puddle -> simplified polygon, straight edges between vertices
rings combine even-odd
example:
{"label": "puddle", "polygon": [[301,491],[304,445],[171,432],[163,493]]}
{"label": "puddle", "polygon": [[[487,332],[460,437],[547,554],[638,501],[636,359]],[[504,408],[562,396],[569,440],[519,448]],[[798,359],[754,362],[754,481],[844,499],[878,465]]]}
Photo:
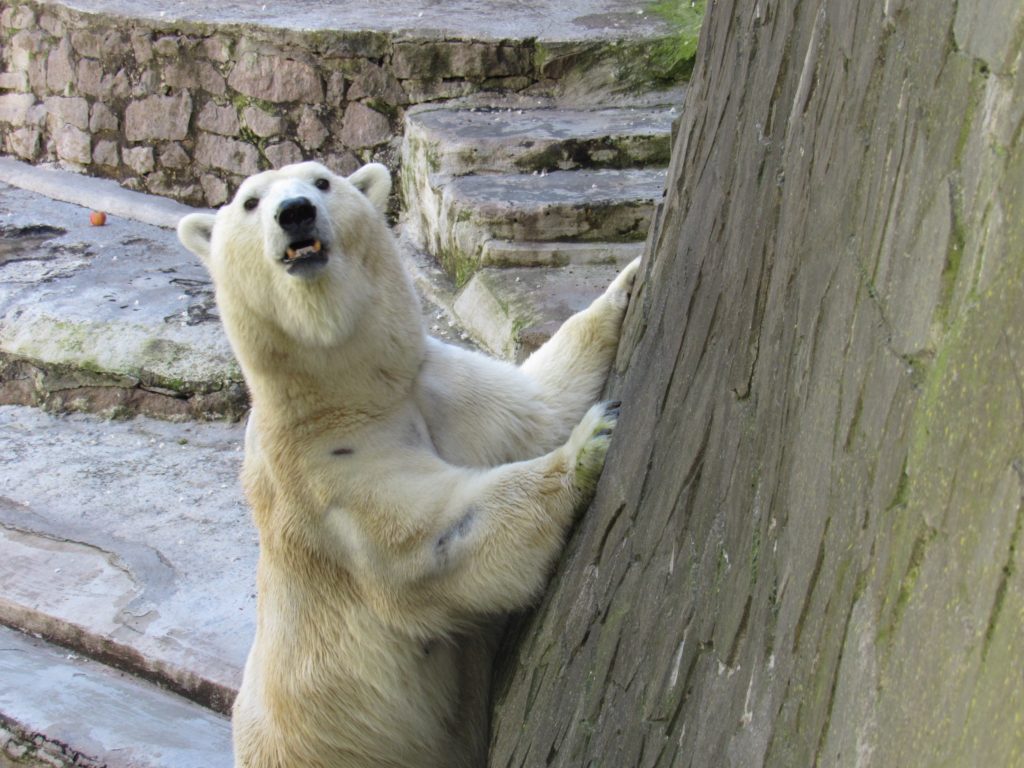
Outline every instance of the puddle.
{"label": "puddle", "polygon": [[43,252],[39,250],[39,246],[53,239],[66,234],[66,230],[52,226],[38,225],[23,227],[0,227],[0,266],[21,261],[48,261],[55,258],[57,254],[52,251]]}

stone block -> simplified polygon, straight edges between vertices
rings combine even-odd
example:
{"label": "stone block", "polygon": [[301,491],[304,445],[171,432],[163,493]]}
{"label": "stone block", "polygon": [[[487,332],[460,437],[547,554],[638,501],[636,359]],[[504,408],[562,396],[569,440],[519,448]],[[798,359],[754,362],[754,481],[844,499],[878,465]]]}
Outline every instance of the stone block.
{"label": "stone block", "polygon": [[119,126],[119,122],[117,117],[110,108],[101,102],[98,102],[92,105],[89,129],[94,134],[106,131],[117,131]]}
{"label": "stone block", "polygon": [[109,140],[100,140],[96,144],[93,154],[93,162],[102,166],[114,168],[119,167],[119,149],[116,142]]}
{"label": "stone block", "polygon": [[265,152],[267,159],[275,169],[294,163],[300,162],[304,159],[302,151],[298,145],[290,141],[286,141],[266,147]]}
{"label": "stone block", "polygon": [[84,98],[76,97],[55,97],[47,97],[44,101],[44,105],[47,112],[51,131],[55,131],[64,125],[70,125],[83,131],[89,129],[89,104]]}
{"label": "stone block", "polygon": [[312,108],[307,106],[302,109],[296,132],[296,136],[300,144],[307,149],[314,150],[322,146],[328,135],[326,129]]}
{"label": "stone block", "polygon": [[352,102],[347,108],[342,119],[343,125],[338,138],[345,146],[353,148],[364,148],[371,147],[386,143],[392,136],[390,122],[387,117],[359,102]]}
{"label": "stone block", "polygon": [[141,72],[137,77],[134,83],[130,83],[130,95],[136,99],[142,99],[155,94],[162,93],[159,73],[154,69],[148,69]]}
{"label": "stone block", "polygon": [[148,192],[163,197],[171,197],[183,200],[197,199],[201,194],[197,185],[191,184],[182,184],[163,171],[159,169],[145,178],[145,187]]}
{"label": "stone block", "polygon": [[34,95],[29,93],[0,94],[0,123],[6,123],[16,126],[22,126],[29,122],[28,115],[30,109],[37,103]]}
{"label": "stone block", "polygon": [[229,200],[229,190],[227,184],[220,178],[211,174],[205,174],[200,177],[200,185],[203,191],[206,202],[209,206],[214,207],[221,205]]}
{"label": "stone block", "polygon": [[223,63],[230,61],[231,57],[231,47],[227,38],[217,35],[212,37],[203,39],[199,47],[205,55],[212,61]]}
{"label": "stone block", "polygon": [[154,52],[158,55],[166,57],[179,57],[182,53],[182,39],[178,36],[173,35],[162,37],[153,42],[152,46]]}
{"label": "stone block", "polygon": [[216,96],[222,96],[227,93],[227,89],[226,78],[211,63],[204,61],[197,62],[197,73],[200,87],[205,91]]}
{"label": "stone block", "polygon": [[71,45],[75,52],[82,56],[98,59],[115,51],[120,47],[120,41],[116,39],[116,35],[102,35],[91,30],[76,30],[71,33],[70,39]]}
{"label": "stone block", "polygon": [[163,145],[159,148],[158,157],[160,166],[173,169],[180,169],[188,167],[192,160],[180,143],[172,142]]}
{"label": "stone block", "polygon": [[23,30],[14,35],[9,41],[10,59],[10,68],[16,70],[27,70],[34,57],[46,49],[42,34],[36,30]]}
{"label": "stone block", "polygon": [[22,71],[17,71],[13,72],[8,72],[0,73],[0,90],[21,91],[27,90],[28,86],[28,76],[26,72]]}
{"label": "stone block", "polygon": [[47,57],[46,82],[48,89],[57,93],[62,93],[74,80],[74,69],[72,61],[70,42],[66,39],[62,39],[55,49],[50,51]]}
{"label": "stone block", "polygon": [[38,56],[31,59],[27,65],[27,70],[29,81],[29,89],[35,93],[43,93],[46,89],[46,57]]}
{"label": "stone block", "polygon": [[78,61],[77,68],[76,86],[79,93],[89,96],[98,97],[102,95],[103,70],[100,62],[94,59],[83,58]]}
{"label": "stone block", "polygon": [[9,29],[22,30],[30,29],[36,27],[36,16],[34,11],[29,5],[21,5],[12,8],[10,7],[4,9],[1,22],[2,26]]}
{"label": "stone block", "polygon": [[213,102],[208,102],[199,113],[196,123],[197,127],[205,131],[225,136],[236,136],[240,128],[238,117],[235,107],[231,105],[219,106]]}
{"label": "stone block", "polygon": [[416,104],[433,101],[460,98],[474,93],[477,89],[472,83],[464,80],[449,80],[435,79],[433,80],[407,80],[402,83],[405,90],[410,104]]}
{"label": "stone block", "polygon": [[329,105],[336,105],[344,102],[348,85],[348,81],[342,72],[331,72],[327,79],[327,85],[325,101]]}
{"label": "stone block", "polygon": [[46,31],[51,36],[57,38],[64,38],[66,30],[62,21],[58,18],[50,13],[42,12],[38,21],[39,27]]}
{"label": "stone block", "polygon": [[195,155],[196,162],[202,167],[223,170],[243,176],[249,176],[259,171],[259,153],[254,145],[241,141],[204,132],[199,134],[196,144]]}
{"label": "stone block", "polygon": [[9,149],[13,154],[26,160],[33,161],[38,158],[41,150],[41,133],[37,128],[31,127],[23,127],[12,132],[9,136]]}
{"label": "stone block", "polygon": [[245,95],[273,102],[303,101],[309,103],[317,103],[323,100],[323,88],[316,70],[308,64],[279,56],[271,56],[249,51],[241,56],[228,77],[228,84],[234,89]]}
{"label": "stone block", "polygon": [[382,67],[371,62],[360,62],[358,69],[352,76],[352,82],[348,92],[348,99],[355,100],[369,98],[380,99],[387,103],[394,105],[402,105],[406,103],[406,93],[394,75]]}
{"label": "stone block", "polygon": [[149,146],[129,148],[123,151],[123,158],[126,165],[138,174],[147,174],[153,171],[155,167],[153,148]]}
{"label": "stone block", "polygon": [[264,138],[280,134],[284,122],[282,118],[276,115],[272,115],[257,106],[249,105],[242,110],[242,119],[247,127],[258,136]]}
{"label": "stone block", "polygon": [[186,91],[173,96],[152,96],[130,103],[125,114],[125,136],[130,141],[170,140],[179,141],[187,138],[192,109],[192,99]]}
{"label": "stone block", "polygon": [[71,125],[65,125],[53,134],[55,150],[58,158],[69,162],[86,165],[92,162],[91,137],[89,133]]}
{"label": "stone block", "polygon": [[142,66],[152,60],[153,56],[153,50],[152,41],[149,34],[145,32],[139,32],[132,35],[131,43],[136,62]]}
{"label": "stone block", "polygon": [[131,90],[130,81],[128,76],[126,70],[122,68],[116,74],[104,76],[101,88],[101,97],[106,100],[113,99],[123,99],[129,97]]}
{"label": "stone block", "polygon": [[162,67],[160,77],[163,83],[172,88],[181,89],[193,89],[199,84],[196,63],[187,59],[178,59],[168,63]]}
{"label": "stone block", "polygon": [[324,164],[334,172],[340,175],[349,175],[359,169],[363,164],[359,157],[350,151],[344,151],[339,153],[330,153],[324,160]]}
{"label": "stone block", "polygon": [[532,66],[530,54],[525,48],[513,45],[451,41],[397,42],[393,57],[393,69],[395,76],[401,79],[429,80],[436,79],[479,79],[529,74]]}

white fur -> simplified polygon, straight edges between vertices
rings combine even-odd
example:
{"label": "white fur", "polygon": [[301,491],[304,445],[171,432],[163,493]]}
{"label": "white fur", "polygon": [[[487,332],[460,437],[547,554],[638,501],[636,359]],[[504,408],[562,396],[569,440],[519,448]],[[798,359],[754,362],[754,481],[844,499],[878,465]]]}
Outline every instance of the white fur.
{"label": "white fur", "polygon": [[[213,215],[190,215],[179,224],[180,241],[201,257],[213,276],[223,321],[251,390],[253,407],[247,432],[243,479],[261,539],[257,630],[234,713],[236,765],[248,768],[423,768],[483,765],[487,742],[486,708],[493,616],[528,605],[541,591],[575,513],[590,496],[605,455],[615,415],[595,402],[608,372],[637,264],[633,262],[592,306],[575,316],[520,368],[429,339],[424,335],[418,301],[381,213],[391,185],[383,166],[368,165],[346,180],[311,162],[256,175],[243,184],[234,201]],[[304,196],[316,205],[318,230],[329,250],[328,263],[316,273],[295,277],[280,260],[288,242],[274,215],[282,199]]]}

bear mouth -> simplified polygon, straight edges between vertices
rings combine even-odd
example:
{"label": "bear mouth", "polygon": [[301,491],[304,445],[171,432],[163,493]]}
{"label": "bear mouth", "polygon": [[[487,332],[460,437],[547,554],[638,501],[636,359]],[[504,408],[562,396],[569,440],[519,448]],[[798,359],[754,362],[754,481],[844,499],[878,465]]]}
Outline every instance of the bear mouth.
{"label": "bear mouth", "polygon": [[290,244],[286,249],[280,260],[287,265],[288,271],[293,274],[305,272],[319,267],[327,263],[328,256],[328,250],[320,239],[304,239]]}

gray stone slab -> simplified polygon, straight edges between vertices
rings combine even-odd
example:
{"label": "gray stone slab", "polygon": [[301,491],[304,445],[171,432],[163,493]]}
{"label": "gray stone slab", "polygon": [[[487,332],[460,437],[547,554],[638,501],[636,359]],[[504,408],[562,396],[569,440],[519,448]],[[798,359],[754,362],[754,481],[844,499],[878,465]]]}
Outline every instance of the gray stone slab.
{"label": "gray stone slab", "polygon": [[110,422],[85,414],[57,417],[26,407],[0,406],[0,623],[23,628],[154,679],[223,712],[235,694],[254,627],[257,537],[245,506],[237,477],[242,457],[242,426],[213,422],[177,424],[142,417],[126,422]]}
{"label": "gray stone slab", "polygon": [[521,361],[545,342],[569,316],[589,305],[611,282],[618,273],[619,267],[605,264],[543,269],[536,268],[484,269],[477,271],[455,300],[453,310],[458,320],[483,347],[496,355],[512,361]]}
{"label": "gray stone slab", "polygon": [[678,113],[678,105],[660,107],[618,107],[598,109],[569,108],[554,106],[536,109],[509,107],[481,107],[457,109],[432,107],[408,114],[404,136],[403,165],[406,173],[440,173],[456,176],[472,173],[641,167],[669,165],[671,124]]}
{"label": "gray stone slab", "polygon": [[645,239],[656,203],[663,195],[665,171],[658,169],[560,171],[547,174],[496,174],[451,178],[435,177],[430,192],[420,195],[419,217],[410,215],[424,249],[436,255],[458,284],[463,284],[479,266],[487,243],[494,240],[529,242],[639,242]]}
{"label": "gray stone slab", "polygon": [[481,266],[506,267],[557,267],[575,265],[599,264],[623,266],[642,254],[644,242],[613,243],[605,242],[594,243],[586,242],[518,242],[491,240],[484,244],[480,260]]}
{"label": "gray stone slab", "polygon": [[560,3],[549,0],[521,0],[496,7],[490,0],[455,0],[443,3],[426,0],[367,0],[357,3],[310,0],[277,0],[271,3],[240,0],[212,3],[168,3],[163,0],[73,0],[61,4],[82,10],[167,22],[179,20],[219,24],[253,24],[274,28],[316,30],[377,31],[417,37],[466,38],[497,40],[537,38],[542,41],[575,41],[640,39],[667,35],[669,31],[662,18],[645,10],[646,3],[624,4],[617,0],[575,0]]}
{"label": "gray stone slab", "polygon": [[18,759],[40,758],[38,764],[104,765],[108,768],[230,768],[232,763],[229,719],[157,687],[5,627],[0,627],[0,717],[30,746]]}
{"label": "gray stone slab", "polygon": [[[5,368],[0,377],[0,401],[45,404],[59,410],[95,407],[113,414],[139,411],[177,418],[237,416],[244,410],[246,401],[240,373],[218,319],[211,284],[203,266],[180,246],[173,231],[112,214],[103,227],[90,226],[88,209],[0,183],[0,350]],[[161,208],[164,201],[151,198],[130,203],[133,211]],[[59,176],[67,189],[91,180],[63,172]]]}

